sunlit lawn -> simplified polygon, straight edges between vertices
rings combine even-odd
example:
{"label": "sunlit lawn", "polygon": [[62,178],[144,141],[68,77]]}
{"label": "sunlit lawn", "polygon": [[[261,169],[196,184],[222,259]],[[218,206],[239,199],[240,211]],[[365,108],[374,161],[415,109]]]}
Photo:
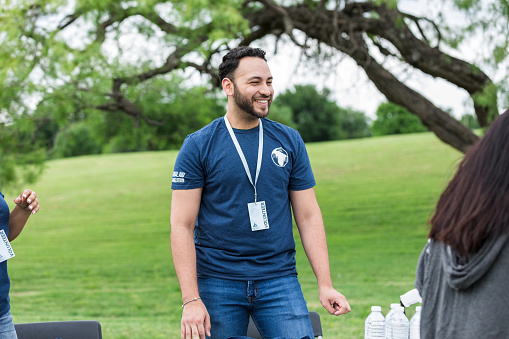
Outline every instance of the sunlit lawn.
{"label": "sunlit lawn", "polygon": [[[42,211],[33,217],[20,237],[12,243],[16,257],[8,261],[11,280],[11,303],[15,322],[52,321],[78,319],[94,319],[101,322],[104,338],[180,338],[181,301],[178,283],[172,264],[169,241],[170,182],[176,151],[81,157],[48,162],[44,176],[33,188],[39,196]],[[461,154],[437,140],[431,133],[324,143],[309,144],[308,149],[317,181],[316,191],[326,225],[334,284],[348,299],[352,307],[352,313],[339,318],[328,316],[318,303],[315,278],[299,244],[297,257],[299,276],[310,309],[320,312],[325,338],[362,338],[365,318],[371,305],[381,305],[385,314],[391,302],[397,302],[400,295],[413,288],[416,260],[426,240],[426,222],[441,191],[453,172]],[[8,201],[19,192],[4,192]]]}

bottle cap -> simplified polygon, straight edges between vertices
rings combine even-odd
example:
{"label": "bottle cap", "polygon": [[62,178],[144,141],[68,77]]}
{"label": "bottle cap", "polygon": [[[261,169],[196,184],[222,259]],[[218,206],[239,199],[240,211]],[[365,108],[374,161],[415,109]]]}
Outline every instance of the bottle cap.
{"label": "bottle cap", "polygon": [[402,295],[400,296],[400,300],[402,304],[406,307],[408,307],[413,304],[420,302],[422,302],[422,299],[418,290],[417,289],[413,289]]}
{"label": "bottle cap", "polygon": [[381,312],[381,306],[372,306],[371,309],[371,311],[380,312]]}

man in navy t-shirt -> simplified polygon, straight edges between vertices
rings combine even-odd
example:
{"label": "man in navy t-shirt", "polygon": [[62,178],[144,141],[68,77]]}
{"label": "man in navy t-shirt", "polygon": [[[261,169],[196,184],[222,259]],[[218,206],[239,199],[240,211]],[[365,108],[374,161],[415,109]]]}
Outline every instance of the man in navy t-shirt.
{"label": "man in navy t-shirt", "polygon": [[225,55],[219,69],[223,89],[228,97],[227,113],[185,139],[176,161],[172,177],[171,242],[173,259],[182,292],[183,310],[181,326],[182,338],[200,337],[225,338],[246,335],[250,315],[264,337],[300,338],[313,335],[308,310],[299,285],[295,264],[295,246],[292,228],[292,210],[307,255],[317,279],[320,301],[330,314],[339,315],[351,311],[346,298],[332,287],[323,219],[314,193],[315,182],[305,146],[297,131],[266,118],[273,97],[272,78],[263,50],[249,47],[239,47]]}

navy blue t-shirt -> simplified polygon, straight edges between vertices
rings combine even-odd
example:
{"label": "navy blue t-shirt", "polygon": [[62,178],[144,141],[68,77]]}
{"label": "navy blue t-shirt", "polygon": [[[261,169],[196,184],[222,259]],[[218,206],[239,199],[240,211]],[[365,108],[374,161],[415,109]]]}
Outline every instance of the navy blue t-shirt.
{"label": "navy blue t-shirt", "polygon": [[[4,315],[10,309],[9,300],[9,296],[10,282],[7,271],[7,260],[0,263],[0,316]],[[0,229],[3,229],[7,237],[9,233],[9,218],[10,214],[8,206],[1,191],[0,192]]]}
{"label": "navy blue t-shirt", "polygon": [[[295,245],[292,228],[292,216],[288,190],[305,190],[314,186],[315,182],[304,143],[298,131],[268,119],[263,119],[264,144],[261,168],[257,184],[258,201],[265,201],[270,229],[255,231],[251,230],[247,204],[254,202],[254,189],[249,180],[237,151],[227,129],[223,118],[219,118],[186,138],[176,159],[172,181],[172,189],[192,189],[202,187],[202,196],[195,231],[195,239],[198,275],[241,280],[267,279],[290,274],[296,274],[295,263]],[[247,130],[233,129],[246,158],[254,183],[258,152],[259,127]]]}

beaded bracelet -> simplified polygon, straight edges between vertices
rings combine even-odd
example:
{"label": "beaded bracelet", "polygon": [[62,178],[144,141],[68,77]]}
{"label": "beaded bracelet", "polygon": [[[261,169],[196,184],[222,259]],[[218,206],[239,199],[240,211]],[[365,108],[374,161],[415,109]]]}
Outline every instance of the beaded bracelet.
{"label": "beaded bracelet", "polygon": [[185,305],[194,301],[201,299],[201,297],[197,297],[193,299],[187,301],[182,304],[182,308],[184,308]]}

